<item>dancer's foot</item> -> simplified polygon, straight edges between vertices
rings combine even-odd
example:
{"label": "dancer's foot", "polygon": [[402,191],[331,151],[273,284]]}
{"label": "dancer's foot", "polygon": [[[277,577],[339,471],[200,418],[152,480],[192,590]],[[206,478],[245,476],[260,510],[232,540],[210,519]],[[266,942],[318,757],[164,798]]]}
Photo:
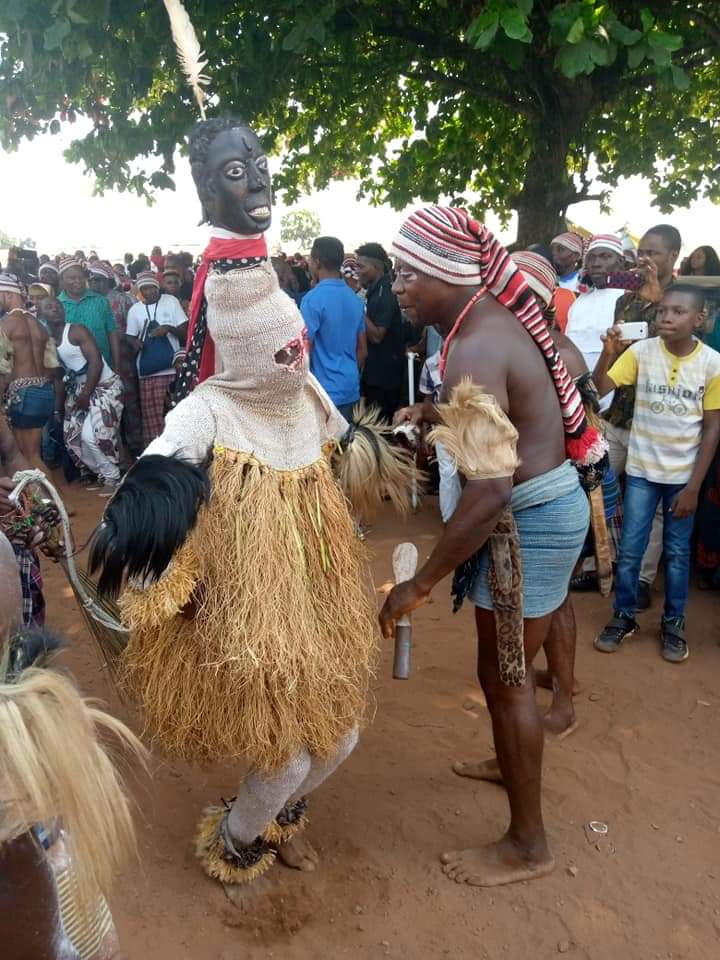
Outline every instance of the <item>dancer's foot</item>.
{"label": "dancer's foot", "polygon": [[316,869],[320,861],[319,855],[310,842],[298,834],[276,847],[279,859],[288,867],[305,872],[311,872]]}
{"label": "dancer's foot", "polygon": [[459,776],[503,784],[503,778],[496,756],[487,760],[473,763],[457,761],[452,764],[452,770]]}
{"label": "dancer's foot", "polygon": [[443,871],[448,878],[458,883],[464,883],[469,885],[490,887],[539,878],[550,873],[554,868],[554,860],[545,843],[535,853],[520,849],[507,835],[499,841],[485,846],[458,851],[452,851],[442,855]]}
{"label": "dancer's foot", "polygon": [[[552,675],[549,670],[545,669],[543,670],[535,670],[535,676],[536,686],[545,689],[552,691],[554,689]],[[582,693],[583,689],[582,685],[574,678],[572,695],[575,697]]]}
{"label": "dancer's foot", "polygon": [[225,804],[207,806],[198,825],[195,841],[196,854],[207,874],[212,878],[224,884],[250,884],[268,870],[274,863],[276,856],[275,850],[260,837],[248,844],[239,843],[233,836],[228,824],[228,812]]}
{"label": "dancer's foot", "polygon": [[577,730],[579,723],[576,718],[574,710],[571,703],[564,705],[553,702],[549,711],[545,714],[544,721],[544,725],[546,733],[556,740],[563,740]]}

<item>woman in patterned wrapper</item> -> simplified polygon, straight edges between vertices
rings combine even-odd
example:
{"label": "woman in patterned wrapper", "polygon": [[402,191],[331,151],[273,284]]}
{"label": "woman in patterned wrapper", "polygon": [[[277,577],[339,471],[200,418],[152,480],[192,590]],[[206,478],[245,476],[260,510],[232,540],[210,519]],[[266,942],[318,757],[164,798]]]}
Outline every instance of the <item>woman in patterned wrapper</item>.
{"label": "woman in patterned wrapper", "polygon": [[392,452],[372,421],[349,426],[309,371],[302,319],[295,304],[280,289],[262,236],[271,221],[271,188],[267,160],[255,134],[238,120],[218,118],[199,123],[189,139],[192,171],[212,235],[196,280],[191,307],[187,358],[174,408],[168,413],[163,434],[149,446],[109,504],[94,543],[93,563],[101,569],[99,589],[111,595],[122,591],[119,602],[131,634],[120,664],[122,678],[144,709],[146,727],[165,752],[191,760],[242,759],[250,768],[232,802],[207,807],[198,827],[195,850],[208,875],[225,883],[247,883],[268,869],[276,858],[303,871],[315,869],[318,854],[300,836],[307,798],[353,751],[363,719],[376,642],[376,607],[364,549],[343,492],[330,467],[334,450],[345,489],[373,490],[367,467],[381,458],[384,484],[373,491],[378,497],[410,490],[407,460]]}

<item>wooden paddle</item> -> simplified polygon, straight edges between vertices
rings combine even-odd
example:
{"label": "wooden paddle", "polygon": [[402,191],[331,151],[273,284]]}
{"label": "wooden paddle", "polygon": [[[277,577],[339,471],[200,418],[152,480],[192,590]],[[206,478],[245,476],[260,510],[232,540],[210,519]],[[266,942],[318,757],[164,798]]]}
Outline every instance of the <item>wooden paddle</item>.
{"label": "wooden paddle", "polygon": [[[396,623],[393,672],[393,679],[408,679],[410,672],[412,636],[412,629],[410,615],[405,613]],[[418,552],[416,546],[408,541],[397,545],[394,549],[392,559],[393,573],[396,585],[411,579],[415,574],[418,563]]]}

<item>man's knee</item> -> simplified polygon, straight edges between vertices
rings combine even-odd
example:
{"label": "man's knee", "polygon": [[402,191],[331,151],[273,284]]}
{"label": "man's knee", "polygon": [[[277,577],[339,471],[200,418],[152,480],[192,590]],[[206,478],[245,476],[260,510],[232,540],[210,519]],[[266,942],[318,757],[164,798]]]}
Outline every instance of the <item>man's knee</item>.
{"label": "man's knee", "polygon": [[527,678],[522,686],[518,687],[509,686],[501,680],[496,657],[483,658],[479,655],[478,662],[478,678],[490,712],[497,706],[511,704],[525,695],[530,682]]}

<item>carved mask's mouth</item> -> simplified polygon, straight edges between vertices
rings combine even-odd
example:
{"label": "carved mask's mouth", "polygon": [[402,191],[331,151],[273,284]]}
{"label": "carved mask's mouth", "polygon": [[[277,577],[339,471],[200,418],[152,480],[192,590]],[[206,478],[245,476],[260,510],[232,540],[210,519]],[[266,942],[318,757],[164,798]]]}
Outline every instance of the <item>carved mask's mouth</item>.
{"label": "carved mask's mouth", "polygon": [[270,207],[266,205],[262,205],[254,208],[247,211],[248,216],[255,220],[260,221],[266,220],[269,217],[271,212]]}

